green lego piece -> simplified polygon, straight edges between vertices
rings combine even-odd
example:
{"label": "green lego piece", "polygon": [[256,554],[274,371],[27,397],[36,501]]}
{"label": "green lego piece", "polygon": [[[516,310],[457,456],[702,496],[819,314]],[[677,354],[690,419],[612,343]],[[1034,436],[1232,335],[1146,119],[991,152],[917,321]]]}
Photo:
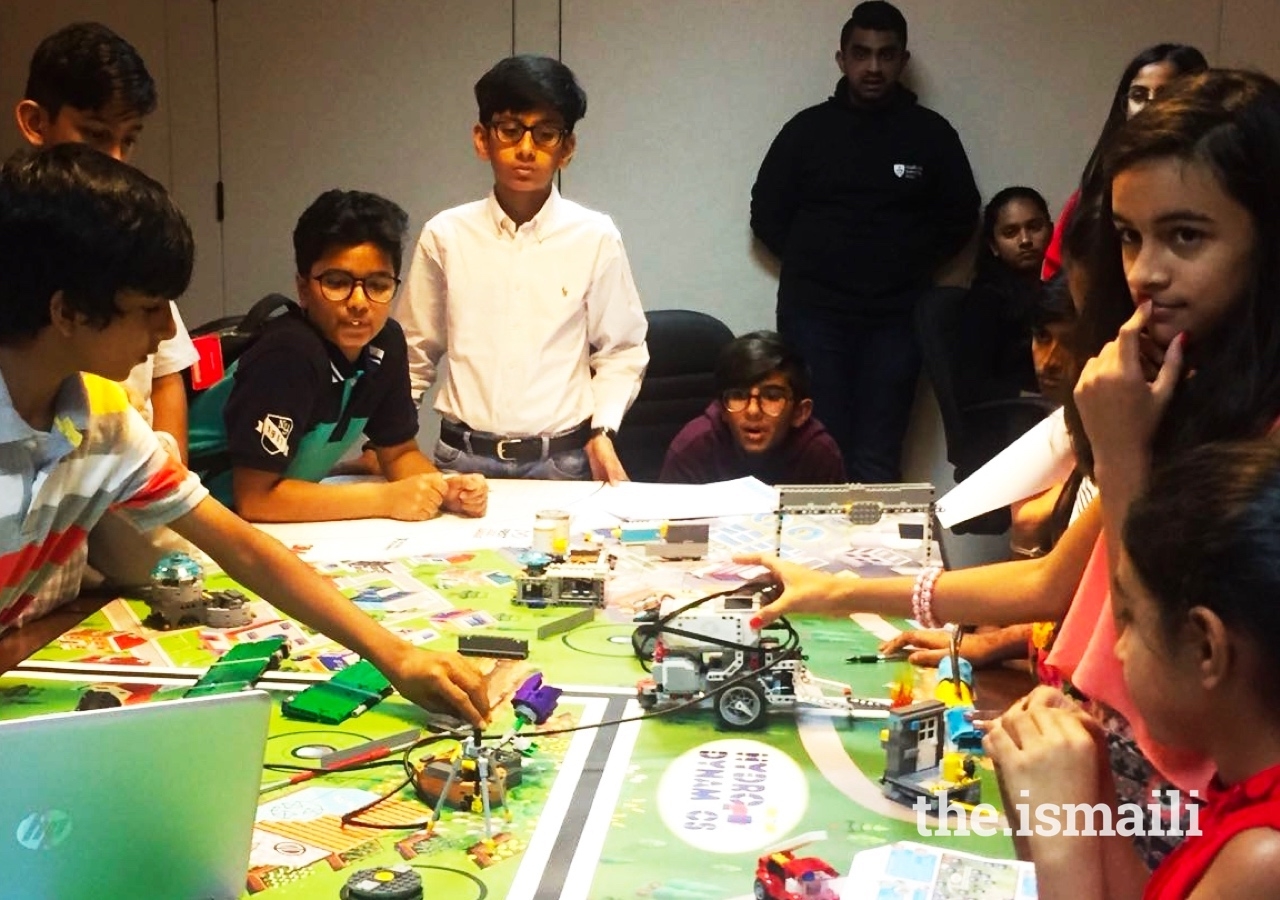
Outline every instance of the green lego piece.
{"label": "green lego piece", "polygon": [[390,682],[367,660],[360,661],[338,672],[329,681],[313,685],[282,704],[282,711],[286,717],[335,725],[364,712],[392,692]]}
{"label": "green lego piece", "polygon": [[251,659],[279,660],[288,655],[285,646],[285,637],[280,635],[255,642],[237,644],[232,647],[220,658],[219,663],[235,662]]}
{"label": "green lego piece", "polygon": [[249,690],[266,670],[277,664],[287,653],[284,636],[276,636],[260,641],[235,645],[208,669],[193,686],[184,693],[184,697],[195,697]]}

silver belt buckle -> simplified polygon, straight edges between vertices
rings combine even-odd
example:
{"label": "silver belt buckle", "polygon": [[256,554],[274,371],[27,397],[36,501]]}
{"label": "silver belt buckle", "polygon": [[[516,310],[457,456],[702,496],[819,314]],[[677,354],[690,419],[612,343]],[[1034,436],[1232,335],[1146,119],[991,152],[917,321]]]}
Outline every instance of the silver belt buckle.
{"label": "silver belt buckle", "polygon": [[505,454],[505,445],[512,443],[519,443],[518,439],[501,439],[497,441],[495,449],[496,457],[501,461],[516,461],[516,457],[507,457]]}

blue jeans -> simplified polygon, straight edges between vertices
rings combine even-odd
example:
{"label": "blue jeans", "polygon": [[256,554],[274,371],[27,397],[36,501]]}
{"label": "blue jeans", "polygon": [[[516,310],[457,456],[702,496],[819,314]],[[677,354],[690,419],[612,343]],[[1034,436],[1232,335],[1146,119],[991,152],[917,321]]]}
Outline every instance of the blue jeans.
{"label": "blue jeans", "polygon": [[814,415],[825,426],[840,447],[848,479],[857,483],[900,483],[902,451],[914,401],[921,360],[909,297],[903,314],[861,316],[812,308],[778,309],[778,330],[798,351],[810,367]]}
{"label": "blue jeans", "polygon": [[552,480],[591,480],[590,466],[584,449],[562,451],[538,460],[526,462],[500,460],[490,456],[468,452],[439,440],[434,451],[434,461],[439,469],[464,473],[479,473],[489,478]]}

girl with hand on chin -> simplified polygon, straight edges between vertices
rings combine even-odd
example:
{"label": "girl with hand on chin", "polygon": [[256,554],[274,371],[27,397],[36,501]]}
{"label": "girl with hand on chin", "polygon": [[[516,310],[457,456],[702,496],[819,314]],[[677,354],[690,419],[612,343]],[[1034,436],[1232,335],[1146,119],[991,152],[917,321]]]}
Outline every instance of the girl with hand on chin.
{"label": "girl with hand on chin", "polygon": [[[757,560],[772,569],[786,589],[780,599],[760,612],[760,625],[793,611],[844,614],[860,611],[971,624],[998,624],[1066,618],[1049,659],[1077,694],[1088,700],[1110,734],[1111,766],[1122,795],[1141,797],[1168,780],[1182,789],[1205,789],[1214,767],[1205,756],[1165,747],[1151,734],[1121,675],[1109,594],[1122,524],[1133,498],[1145,490],[1149,469],[1203,443],[1267,436],[1280,415],[1280,85],[1258,73],[1216,70],[1174,82],[1158,101],[1119,129],[1102,158],[1108,181],[1099,208],[1109,228],[1101,229],[1083,265],[1088,289],[1076,334],[1090,361],[1083,370],[1067,417],[1080,467],[1097,481],[1099,496],[1045,557],[901,579],[839,579],[765,557]],[[1157,837],[1142,846],[1149,863],[1157,862],[1172,842]],[[1117,334],[1114,324],[1124,314],[1128,318]]]}

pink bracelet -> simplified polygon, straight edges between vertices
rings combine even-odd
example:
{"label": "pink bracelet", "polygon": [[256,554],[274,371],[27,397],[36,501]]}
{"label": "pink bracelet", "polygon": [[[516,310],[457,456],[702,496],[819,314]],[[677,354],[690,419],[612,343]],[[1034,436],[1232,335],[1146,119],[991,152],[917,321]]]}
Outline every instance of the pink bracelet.
{"label": "pink bracelet", "polygon": [[917,577],[913,589],[911,602],[912,616],[923,628],[938,628],[943,626],[933,615],[932,604],[934,587],[943,570],[940,566],[924,568]]}

